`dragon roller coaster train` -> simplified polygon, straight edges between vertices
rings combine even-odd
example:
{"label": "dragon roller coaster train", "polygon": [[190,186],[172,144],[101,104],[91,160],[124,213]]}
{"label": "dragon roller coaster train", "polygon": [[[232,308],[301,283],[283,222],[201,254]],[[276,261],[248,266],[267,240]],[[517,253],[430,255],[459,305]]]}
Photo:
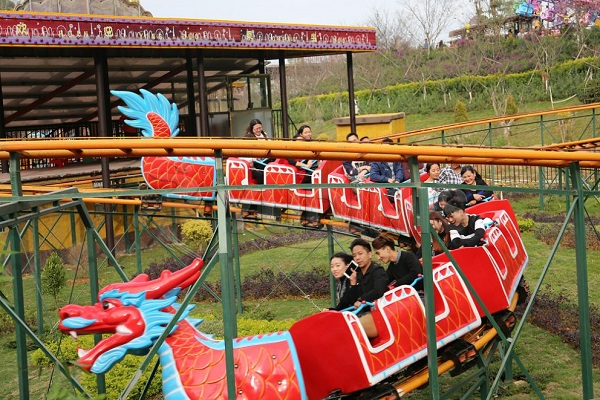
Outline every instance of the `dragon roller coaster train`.
{"label": "dragon roller coaster train", "polygon": [[[411,285],[391,289],[369,306],[378,331],[378,337],[368,338],[355,312],[324,311],[299,320],[287,331],[233,339],[237,399],[331,399],[346,398],[377,399],[391,395],[396,398],[419,386],[409,384],[417,374],[426,376],[427,343],[425,306],[422,297]],[[512,208],[507,200],[494,200],[471,207],[472,212],[496,222],[486,228],[485,245],[451,250],[462,276],[444,252],[432,258],[436,345],[442,355],[452,352],[447,358],[455,370],[472,360],[472,353],[489,345],[494,329],[481,303],[502,328],[514,325],[513,309],[521,292],[520,283],[528,258]],[[98,302],[93,306],[67,305],[60,310],[60,330],[75,337],[82,334],[111,334],[89,350],[79,349],[78,365],[93,373],[104,373],[128,353],[140,354],[152,347],[179,308],[176,302],[178,293],[195,282],[202,274],[203,260],[197,259],[177,272],[166,271],[155,281],[143,273],[129,282],[109,284],[100,291]],[[414,227],[410,189],[399,190],[392,204],[384,189],[346,188],[342,189],[294,189],[234,190],[229,192],[230,201],[244,204],[269,205],[322,214],[331,214],[349,222],[362,223],[420,240],[419,231]],[[201,321],[188,317],[192,306],[188,306],[159,349],[165,399],[227,399],[227,380],[224,342],[214,339],[195,328]],[[141,160],[144,179],[152,189],[210,187],[215,179],[215,161],[209,158],[145,157]],[[165,97],[142,91],[142,96],[128,92],[112,92],[128,105],[119,108],[146,137],[177,135],[178,112]],[[265,165],[264,183],[293,185],[302,181],[296,168],[280,160]],[[247,185],[253,183],[250,162],[243,159],[227,159],[227,178],[230,185]],[[347,183],[340,162],[324,161],[312,175],[313,182]],[[192,192],[177,197],[213,199],[213,192]],[[476,302],[463,277],[467,280],[482,302]]]}

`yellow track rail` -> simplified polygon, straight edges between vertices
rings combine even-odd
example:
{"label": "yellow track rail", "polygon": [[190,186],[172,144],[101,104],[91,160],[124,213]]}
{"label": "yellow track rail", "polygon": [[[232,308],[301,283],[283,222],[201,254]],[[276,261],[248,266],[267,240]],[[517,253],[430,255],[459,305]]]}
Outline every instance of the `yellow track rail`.
{"label": "yellow track rail", "polygon": [[134,157],[151,156],[164,157],[205,156],[214,157],[219,153],[226,157],[259,157],[344,160],[387,161],[404,161],[410,156],[414,156],[421,162],[459,163],[468,164],[529,165],[555,167],[563,167],[578,161],[581,167],[595,168],[600,167],[600,153],[586,151],[576,151],[552,148],[527,149],[517,148],[455,147],[427,145],[403,145],[385,146],[377,143],[356,145],[352,143],[330,142],[301,142],[277,140],[261,141],[252,141],[240,139],[188,138],[171,138],[167,139],[149,138],[121,139],[104,139],[50,140],[5,141],[0,142],[0,159],[9,159],[11,153],[17,153],[24,158],[120,157]]}

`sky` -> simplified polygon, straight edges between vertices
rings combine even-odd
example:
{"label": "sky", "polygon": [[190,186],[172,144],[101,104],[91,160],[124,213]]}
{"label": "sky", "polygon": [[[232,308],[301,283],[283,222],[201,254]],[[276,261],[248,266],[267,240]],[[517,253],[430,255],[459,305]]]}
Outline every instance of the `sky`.
{"label": "sky", "polygon": [[278,0],[222,0],[218,1],[180,0],[141,0],[142,7],[157,17],[177,17],[199,19],[239,20],[244,21],[293,23],[335,25],[364,25],[367,18],[374,7],[378,7],[393,10],[398,8],[398,0],[304,0],[300,1]]}
{"label": "sky", "polygon": [[[376,8],[380,10],[394,12],[400,9],[401,0],[304,0],[300,1],[278,0],[223,0],[217,1],[195,0],[141,0],[141,4],[144,9],[152,13],[154,17],[163,18],[175,17],[181,18],[262,22],[294,23],[328,25],[366,25],[368,18]],[[447,31],[460,27],[459,21],[453,21]]]}

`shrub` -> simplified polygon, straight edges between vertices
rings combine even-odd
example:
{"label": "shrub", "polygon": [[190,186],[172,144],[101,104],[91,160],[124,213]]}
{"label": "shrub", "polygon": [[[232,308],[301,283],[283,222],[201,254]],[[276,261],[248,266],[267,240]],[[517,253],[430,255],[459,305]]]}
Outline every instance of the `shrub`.
{"label": "shrub", "polygon": [[[15,322],[9,314],[5,312],[0,312],[0,334],[13,333],[15,330]],[[32,309],[25,309],[25,321],[30,328],[34,329],[37,327],[37,312]]]}
{"label": "shrub", "polygon": [[[123,360],[117,363],[105,374],[106,386],[106,399],[116,399],[135,374],[144,358],[128,354]],[[291,319],[273,321],[252,319],[244,317],[238,319],[238,336],[241,337],[288,330],[295,321]],[[66,363],[71,363],[77,359],[76,348],[78,344],[70,340],[61,340],[60,344],[55,341],[50,341],[45,345],[55,354],[61,354],[60,358]],[[215,338],[223,338],[222,319],[217,319],[212,316],[208,316],[205,322],[198,327],[203,332],[215,335]],[[96,374],[82,374],[81,383],[86,390],[93,395],[97,395],[96,384]],[[153,368],[147,368],[128,398],[139,398],[142,390],[150,375]],[[147,399],[159,395],[162,389],[161,380],[161,373],[160,368],[151,383],[147,395]],[[32,353],[31,359],[34,364],[41,367],[51,366],[51,362],[39,348]],[[80,399],[69,390],[54,389],[48,399]],[[77,343],[84,348],[91,348],[93,344],[93,336],[80,336]],[[96,400],[104,398],[100,395]]]}
{"label": "shrub", "polygon": [[61,291],[66,285],[66,269],[61,259],[54,251],[47,260],[42,271],[42,292],[53,297],[57,308],[58,308],[58,297]]}
{"label": "shrub", "polygon": [[520,232],[526,232],[530,231],[534,228],[535,224],[534,220],[530,218],[521,218],[517,217],[518,227],[519,225]]}
{"label": "shrub", "polygon": [[505,113],[507,116],[516,115],[518,112],[518,108],[513,95],[509,94],[507,97],[506,102],[506,109]]}
{"label": "shrub", "polygon": [[319,141],[326,141],[330,140],[329,135],[326,133],[321,133],[317,136],[316,140]]}
{"label": "shrub", "polygon": [[181,269],[192,262],[193,257],[189,256],[182,256],[179,262],[172,258],[163,259],[161,263],[154,262],[150,263],[148,267],[143,272],[148,275],[150,279],[155,279],[159,278],[161,273],[165,270],[175,272]]}
{"label": "shrub", "polygon": [[593,79],[585,84],[580,86],[577,93],[577,97],[582,103],[587,104],[591,103],[600,102],[600,79]]}
{"label": "shrub", "polygon": [[465,104],[461,101],[457,101],[455,104],[454,109],[454,122],[456,123],[468,121],[467,108]]}
{"label": "shrub", "polygon": [[258,272],[244,279],[242,286],[242,295],[244,299],[257,299],[267,297],[273,298],[274,297],[304,296],[306,295],[320,297],[329,295],[329,286],[328,271],[313,268],[312,270],[303,272],[296,271],[286,275],[281,272],[276,274],[270,269],[262,269]]}
{"label": "shrub", "polygon": [[203,246],[209,242],[213,235],[213,230],[211,225],[209,221],[203,220],[194,219],[187,221],[181,225],[182,230],[182,234],[184,237],[184,242],[189,245],[197,248],[201,250]]}
{"label": "shrub", "polygon": [[[135,375],[144,358],[132,355],[126,355],[124,359],[117,363],[105,374],[106,388],[106,399],[118,399],[124,389]],[[152,368],[148,367],[144,372],[134,387],[129,394],[128,399],[140,398],[142,391],[152,372]],[[146,398],[154,398],[162,392],[162,385],[161,368],[159,367],[154,377],[146,394]],[[88,392],[97,396],[96,383],[96,374],[82,374],[81,383]],[[152,366],[157,359],[156,355],[153,361],[148,365]]]}
{"label": "shrub", "polygon": [[[45,341],[45,346],[63,362],[63,363],[68,364],[76,361],[78,357],[77,352],[77,348],[79,347],[88,349],[94,346],[93,336],[82,336],[78,337],[78,341],[76,342],[65,336],[59,340],[52,339]],[[52,365],[51,361],[41,349],[37,349],[31,353],[31,359],[34,365],[42,367],[47,367]]]}

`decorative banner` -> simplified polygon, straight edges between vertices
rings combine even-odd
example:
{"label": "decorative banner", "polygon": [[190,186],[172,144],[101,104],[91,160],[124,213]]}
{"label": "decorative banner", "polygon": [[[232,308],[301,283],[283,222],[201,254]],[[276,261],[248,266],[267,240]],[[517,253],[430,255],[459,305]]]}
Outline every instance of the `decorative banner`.
{"label": "decorative banner", "polygon": [[190,47],[280,49],[358,50],[372,51],[376,49],[375,29],[367,27],[343,27],[299,25],[288,25],[272,23],[260,23],[227,21],[156,19],[135,17],[102,17],[87,15],[2,12],[0,16],[0,45],[52,46],[145,47]]}

